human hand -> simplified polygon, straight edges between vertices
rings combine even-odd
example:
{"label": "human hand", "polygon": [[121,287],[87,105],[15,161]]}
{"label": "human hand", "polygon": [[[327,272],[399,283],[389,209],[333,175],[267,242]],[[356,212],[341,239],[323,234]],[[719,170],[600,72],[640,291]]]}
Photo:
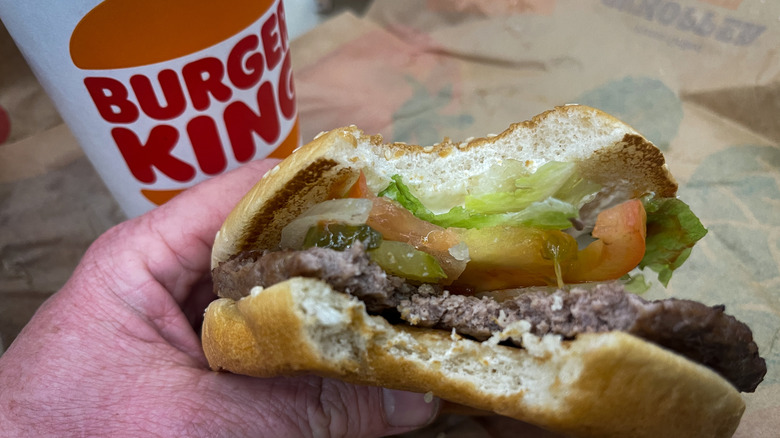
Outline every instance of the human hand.
{"label": "human hand", "polygon": [[439,402],[425,403],[423,395],[347,384],[339,381],[310,376],[261,379],[210,371],[195,329],[206,305],[213,298],[209,273],[211,243],[224,218],[241,197],[276,161],[267,160],[249,164],[235,171],[194,187],[152,212],[114,227],[94,242],[65,286],[43,305],[0,360],[0,436],[126,436],[130,435],[183,436],[376,436],[400,433],[425,425],[436,416]]}

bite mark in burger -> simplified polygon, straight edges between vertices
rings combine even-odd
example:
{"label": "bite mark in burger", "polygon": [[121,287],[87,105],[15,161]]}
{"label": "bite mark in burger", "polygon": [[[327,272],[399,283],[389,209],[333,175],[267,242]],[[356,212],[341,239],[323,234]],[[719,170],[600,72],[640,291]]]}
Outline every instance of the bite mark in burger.
{"label": "bite mark in burger", "polygon": [[[355,382],[427,392],[482,410],[490,410],[575,436],[731,436],[745,407],[737,391],[753,392],[767,371],[749,327],[724,312],[726,308],[681,299],[647,300],[627,291],[624,284],[637,268],[655,271],[665,285],[707,230],[676,195],[677,186],[657,148],[627,125],[595,109],[570,105],[551,110],[493,137],[456,144],[448,140],[432,147],[387,144],[350,126],[323,134],[269,172],[232,212],[216,238],[212,256],[214,288],[221,298],[208,308],[204,325],[204,348],[212,368],[260,376],[311,372]],[[622,409],[620,418],[610,418],[592,404]],[[660,424],[646,425],[651,409],[666,419]],[[497,376],[497,364],[517,363]],[[404,367],[408,374],[401,380],[391,368]],[[619,387],[630,380],[633,390]]]}

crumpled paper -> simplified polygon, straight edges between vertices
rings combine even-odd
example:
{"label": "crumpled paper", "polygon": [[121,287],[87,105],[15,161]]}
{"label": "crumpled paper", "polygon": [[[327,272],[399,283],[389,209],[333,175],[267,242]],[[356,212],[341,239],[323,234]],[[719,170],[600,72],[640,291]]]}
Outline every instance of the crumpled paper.
{"label": "crumpled paper", "polygon": [[[557,105],[576,102],[601,108],[634,126],[663,150],[670,168],[680,183],[679,196],[691,205],[709,231],[666,289],[655,283],[645,298],[679,297],[726,305],[727,312],[748,323],[768,365],[767,377],[755,393],[743,395],[748,406],[736,437],[776,436],[780,426],[780,357],[776,343],[780,329],[780,109],[780,3],[760,0],[599,1],[553,0],[375,0],[363,18],[345,14],[328,21],[291,43],[303,141],[324,130],[354,124],[370,134],[381,133],[388,140],[430,145],[447,137],[457,140],[498,132],[515,123]],[[14,68],[4,61],[0,71],[0,134],[9,115],[11,131],[0,139],[0,260],[0,339],[7,345],[40,301],[62,285],[90,242],[109,226],[122,220],[121,213],[19,58],[10,57],[7,36],[0,35],[3,59],[14,59]],[[511,422],[499,428],[479,417],[448,416],[415,436],[498,436],[515,431]]]}

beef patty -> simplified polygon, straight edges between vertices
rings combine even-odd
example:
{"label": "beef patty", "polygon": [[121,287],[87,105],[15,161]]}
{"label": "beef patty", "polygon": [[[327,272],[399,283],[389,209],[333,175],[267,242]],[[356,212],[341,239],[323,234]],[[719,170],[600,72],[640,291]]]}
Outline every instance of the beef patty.
{"label": "beef patty", "polygon": [[[402,278],[386,274],[379,266],[371,262],[362,245],[358,242],[345,251],[317,248],[295,251],[246,251],[219,265],[212,273],[215,291],[219,296],[237,299],[249,294],[254,286],[267,287],[293,277],[307,277],[322,279],[334,289],[356,297],[364,302],[368,311],[373,314],[395,312],[400,319],[411,325],[449,330],[482,341],[511,324],[521,320],[529,322],[535,335],[555,334],[571,340],[581,333],[621,331],[637,336],[682,355],[715,371],[731,382],[741,392],[753,392],[766,373],[765,360],[759,356],[750,328],[725,312],[725,306],[708,306],[691,300],[669,299],[650,301],[625,291],[619,283],[601,284],[592,288],[575,287],[566,291],[532,290],[524,293],[510,294],[505,299],[450,294],[439,285],[413,285]],[[520,347],[520,340],[509,340]]]}

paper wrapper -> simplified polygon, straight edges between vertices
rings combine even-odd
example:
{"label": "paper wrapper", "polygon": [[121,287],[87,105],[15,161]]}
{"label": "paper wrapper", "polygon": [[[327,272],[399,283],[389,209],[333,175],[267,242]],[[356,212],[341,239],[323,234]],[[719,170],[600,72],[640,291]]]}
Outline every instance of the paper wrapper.
{"label": "paper wrapper", "polygon": [[[780,3],[760,0],[639,1],[513,0],[376,0],[363,18],[341,14],[293,42],[292,51],[303,140],[310,139],[321,131],[352,124],[391,140],[430,145],[447,137],[457,140],[503,131],[508,126],[559,104],[580,103],[598,107],[633,125],[663,150],[672,172],[680,183],[679,196],[691,205],[709,231],[665,289],[655,283],[646,298],[678,297],[726,305],[727,312],[748,323],[768,364],[768,375],[755,393],[745,395],[747,408],[736,437],[777,436],[780,425],[780,354],[775,344],[780,330],[780,56]],[[11,57],[18,70],[4,63],[0,84],[0,104],[10,116],[11,130],[0,150],[1,253],[0,300],[0,334],[7,345],[41,299],[61,286],[90,242],[109,226],[121,220],[118,209],[65,128],[49,116],[53,110],[27,73],[4,74],[25,70],[20,58]],[[472,437],[516,433],[520,427],[510,422],[499,426],[480,417],[448,416],[415,436]]]}

